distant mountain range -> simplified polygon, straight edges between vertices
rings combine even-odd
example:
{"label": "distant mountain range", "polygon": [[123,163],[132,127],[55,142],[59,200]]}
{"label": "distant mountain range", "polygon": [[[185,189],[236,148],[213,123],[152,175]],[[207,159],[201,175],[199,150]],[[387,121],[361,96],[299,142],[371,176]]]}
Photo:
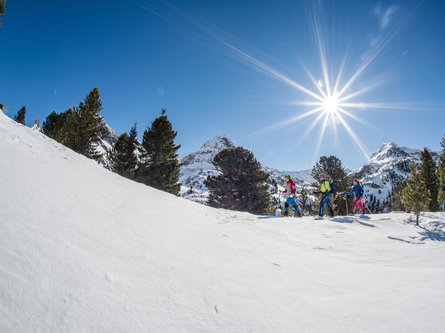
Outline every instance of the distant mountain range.
{"label": "distant mountain range", "polygon": [[[398,183],[410,177],[410,165],[413,161],[419,166],[421,150],[401,147],[391,141],[382,145],[363,166],[353,171],[346,169],[351,179],[359,179],[364,187],[365,191],[365,198],[372,198],[379,203],[380,210],[384,210],[393,189]],[[227,136],[220,134],[204,143],[198,151],[179,157],[182,164],[180,172],[181,196],[188,199],[205,204],[209,193],[203,182],[208,176],[216,175],[217,171],[212,162],[216,154],[225,149],[237,147]],[[282,171],[263,166],[264,171],[270,175],[270,190],[272,194],[276,193],[276,185],[284,187],[285,183],[284,176],[289,174],[295,182],[298,193],[304,185],[310,192],[313,188],[311,184],[317,181],[311,177],[311,170],[293,171]],[[104,155],[100,162],[103,166],[107,166],[106,152],[112,148],[117,139],[117,134],[107,125],[107,134],[97,148]],[[439,154],[435,152],[431,152],[433,159],[437,161]]]}
{"label": "distant mountain range", "polygon": [[[363,166],[354,171],[346,170],[351,179],[359,179],[364,187],[365,191],[365,198],[375,197],[375,201],[379,203],[380,210],[384,210],[393,189],[398,183],[410,177],[410,166],[413,161],[419,166],[421,150],[397,146],[394,142],[381,144],[382,145]],[[208,191],[204,184],[204,180],[210,175],[218,174],[212,163],[213,157],[223,149],[236,147],[231,140],[224,135],[218,135],[204,144],[198,151],[183,156],[179,161],[183,164],[180,174],[180,180],[182,184],[181,195],[191,200],[203,203],[207,201]],[[282,171],[263,166],[263,170],[270,175],[271,194],[276,192],[272,189],[277,183],[280,187],[285,185],[284,175],[290,175],[296,183],[297,193],[304,186],[310,191],[315,180],[311,175],[311,170],[295,171]],[[431,151],[433,157],[437,162],[438,154]]]}

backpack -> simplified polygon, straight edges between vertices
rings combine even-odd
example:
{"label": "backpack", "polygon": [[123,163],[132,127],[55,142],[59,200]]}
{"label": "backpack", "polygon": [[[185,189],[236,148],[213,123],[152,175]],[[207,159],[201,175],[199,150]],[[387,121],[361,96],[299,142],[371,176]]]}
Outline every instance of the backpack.
{"label": "backpack", "polygon": [[292,194],[296,194],[296,190],[295,183],[294,184],[293,180],[291,180],[290,187],[291,192]]}
{"label": "backpack", "polygon": [[329,194],[331,194],[335,195],[336,189],[334,181],[330,181],[332,182],[329,182],[330,189]]}

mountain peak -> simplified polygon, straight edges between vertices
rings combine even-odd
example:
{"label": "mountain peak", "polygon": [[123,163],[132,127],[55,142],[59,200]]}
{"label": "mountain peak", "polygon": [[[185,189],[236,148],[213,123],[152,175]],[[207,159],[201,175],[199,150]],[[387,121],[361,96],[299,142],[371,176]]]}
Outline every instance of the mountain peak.
{"label": "mountain peak", "polygon": [[235,148],[235,146],[232,142],[226,135],[222,134],[218,135],[204,143],[204,145],[199,149],[202,150],[216,150],[220,151],[227,148]]}

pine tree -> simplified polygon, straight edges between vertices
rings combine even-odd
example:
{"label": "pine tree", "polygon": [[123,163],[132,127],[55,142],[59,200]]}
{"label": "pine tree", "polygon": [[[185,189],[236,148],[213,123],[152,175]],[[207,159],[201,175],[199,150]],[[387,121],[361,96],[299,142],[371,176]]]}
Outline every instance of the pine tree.
{"label": "pine tree", "polygon": [[309,195],[307,189],[303,186],[298,197],[299,201],[300,207],[303,211],[309,211],[309,213],[312,209],[311,208]]}
{"label": "pine tree", "polygon": [[397,184],[394,189],[393,192],[392,210],[401,211],[405,211],[406,209],[401,200],[402,191],[407,185],[406,181],[402,181]]}
{"label": "pine tree", "polygon": [[178,132],[173,131],[172,126],[166,115],[166,111],[162,109],[161,116],[157,118],[152,122],[151,127],[146,130],[143,135],[142,147],[144,151],[145,162],[137,169],[136,176],[136,180],[145,184],[179,196],[180,186],[178,182],[179,178],[180,165],[178,159],[177,150],[181,147],[173,143]]}
{"label": "pine tree", "polygon": [[102,109],[102,104],[98,89],[94,88],[87,96],[84,101],[80,103],[78,109],[76,109],[76,117],[79,124],[78,133],[80,134],[77,138],[77,146],[75,150],[80,153],[89,158],[98,159],[102,156],[96,152],[96,146],[100,141],[105,129],[105,124],[102,117],[98,114]]}
{"label": "pine tree", "polygon": [[53,139],[56,139],[58,133],[63,125],[62,116],[63,118],[63,113],[59,115],[54,110],[50,115],[49,114],[43,123],[42,128],[41,128],[43,133],[47,136]]}
{"label": "pine tree", "polygon": [[26,107],[24,106],[18,111],[17,115],[14,118],[15,121],[24,125],[25,125],[25,121]]}
{"label": "pine tree", "polygon": [[5,8],[6,0],[0,0],[0,28],[2,23],[2,19],[1,17],[4,13],[5,12]]}
{"label": "pine tree", "polygon": [[69,108],[68,110],[60,114],[60,117],[56,126],[60,129],[56,132],[55,139],[67,147],[79,153],[80,153],[79,146],[79,137],[80,137],[78,112],[76,108]]}
{"label": "pine tree", "polygon": [[[312,177],[318,180],[321,174],[325,174],[327,180],[334,183],[336,188],[336,193],[343,193],[349,190],[349,180],[346,172],[343,167],[340,159],[335,156],[328,156],[330,157],[321,156],[319,162],[316,163],[311,172]],[[334,210],[337,215],[345,215],[349,212],[346,212],[346,205],[345,198],[340,195],[335,195],[332,201],[332,196],[331,198],[332,205]],[[314,185],[318,186],[318,184],[314,184]]]}
{"label": "pine tree", "polygon": [[251,152],[241,147],[226,149],[218,153],[214,158],[213,163],[220,174],[216,176],[209,176],[204,183],[210,191],[208,202],[209,206],[250,212],[256,214],[261,214],[266,212],[270,201],[270,195],[268,192],[268,186],[266,182],[269,176],[262,170],[259,163]]}
{"label": "pine tree", "polygon": [[428,209],[430,201],[430,193],[425,183],[424,178],[417,168],[415,164],[416,163],[412,163],[410,168],[412,176],[411,178],[407,179],[407,186],[402,192],[401,200],[404,206],[410,211],[414,212],[416,216],[416,225],[419,225],[419,220],[420,212]]}
{"label": "pine tree", "polygon": [[430,152],[425,148],[421,153],[421,158],[420,173],[430,193],[430,197],[429,210],[433,212],[438,211],[439,207],[438,203],[439,181],[438,176],[436,172],[437,168],[436,164],[433,159]]}
{"label": "pine tree", "polygon": [[130,179],[134,178],[134,174],[138,163],[138,158],[136,154],[137,148],[137,143],[136,136],[137,138],[136,124],[130,131],[130,136],[126,133],[122,134],[118,139],[114,145],[111,151],[107,153],[110,165],[109,166],[110,170]]}
{"label": "pine tree", "polygon": [[441,142],[442,149],[442,153],[439,157],[438,167],[437,170],[437,174],[440,184],[440,189],[438,197],[439,202],[443,203],[442,204],[442,209],[445,210],[445,135]]}
{"label": "pine tree", "polygon": [[96,151],[96,147],[100,142],[105,130],[105,124],[103,118],[98,114],[102,109],[102,102],[101,102],[98,89],[94,88],[79,105],[59,114],[54,111],[48,116],[43,124],[42,129],[43,133],[61,143],[67,147],[89,158],[98,159],[102,156]]}

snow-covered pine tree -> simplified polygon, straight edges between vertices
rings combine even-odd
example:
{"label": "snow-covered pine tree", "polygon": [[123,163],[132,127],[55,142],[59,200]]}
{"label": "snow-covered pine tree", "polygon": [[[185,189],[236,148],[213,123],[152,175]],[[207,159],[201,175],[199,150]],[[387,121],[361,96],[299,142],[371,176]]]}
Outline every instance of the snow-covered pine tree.
{"label": "snow-covered pine tree", "polygon": [[111,150],[112,151],[107,152],[110,170],[130,179],[134,179],[134,173],[138,164],[137,149],[137,143],[136,139],[137,135],[136,126],[135,124],[130,131],[130,134],[124,133],[120,135],[118,139]]}
{"label": "snow-covered pine tree", "polygon": [[210,191],[208,202],[209,206],[250,212],[256,214],[261,214],[266,213],[270,200],[270,195],[268,192],[268,186],[266,182],[269,176],[262,169],[260,164],[254,157],[253,153],[241,147],[224,149],[214,157],[213,163],[220,174],[216,176],[209,176],[204,183]]}
{"label": "snow-covered pine tree", "polygon": [[403,189],[402,193],[401,200],[403,204],[408,210],[408,212],[414,212],[416,216],[416,225],[419,225],[419,220],[420,212],[428,210],[430,199],[430,193],[425,183],[423,176],[414,163],[412,163],[410,168],[412,176],[411,178],[407,179],[407,186]]}
{"label": "snow-covered pine tree", "polygon": [[180,148],[180,145],[175,145],[174,140],[178,132],[173,131],[171,122],[168,120],[165,109],[162,109],[161,116],[157,118],[152,122],[151,127],[146,130],[143,135],[142,147],[144,151],[145,160],[137,170],[136,175],[136,180],[145,184],[179,196],[180,185],[178,182],[179,178],[180,164],[178,160],[177,150]]}
{"label": "snow-covered pine tree", "polygon": [[435,212],[439,210],[438,198],[439,186],[439,180],[437,174],[437,168],[436,164],[433,159],[431,153],[425,148],[421,153],[421,162],[419,171],[424,180],[425,184],[428,189],[430,194],[429,211]]}
{"label": "snow-covered pine tree", "polygon": [[14,120],[18,123],[25,125],[25,122],[26,108],[24,105],[18,112],[16,116],[14,116]]}

